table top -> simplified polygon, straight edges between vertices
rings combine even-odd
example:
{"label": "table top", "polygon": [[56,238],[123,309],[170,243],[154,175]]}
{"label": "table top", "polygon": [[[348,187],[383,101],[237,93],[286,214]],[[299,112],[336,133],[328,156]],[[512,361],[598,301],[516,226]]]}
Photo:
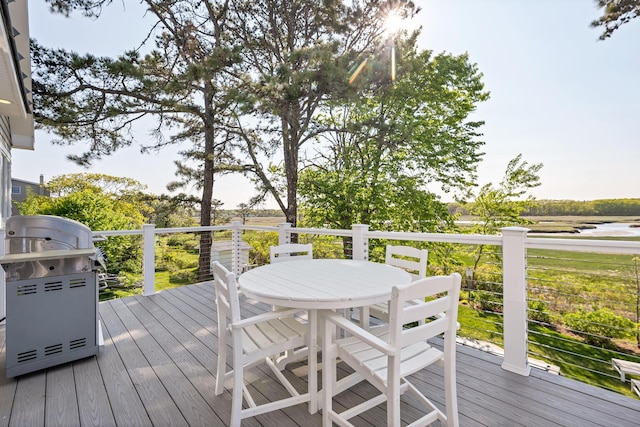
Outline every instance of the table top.
{"label": "table top", "polygon": [[411,275],[404,270],[384,264],[365,261],[332,259],[314,259],[312,260],[298,260],[265,265],[245,272],[237,279],[242,292],[250,298],[274,305],[307,309],[337,309],[368,305],[390,300],[391,288],[395,285],[411,283]]}

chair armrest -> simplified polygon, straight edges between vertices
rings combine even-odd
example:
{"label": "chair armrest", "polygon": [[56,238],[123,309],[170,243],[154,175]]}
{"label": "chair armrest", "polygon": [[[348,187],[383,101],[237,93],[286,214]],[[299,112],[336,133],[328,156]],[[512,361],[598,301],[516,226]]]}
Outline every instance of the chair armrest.
{"label": "chair armrest", "polygon": [[282,309],[271,311],[261,314],[247,318],[241,319],[240,321],[230,324],[229,327],[231,329],[240,329],[252,325],[266,321],[291,316],[301,311],[300,309],[292,308],[288,308],[286,309]]}
{"label": "chair armrest", "polygon": [[390,355],[395,353],[395,349],[386,342],[350,321],[334,312],[325,312],[320,315],[326,320],[345,330],[350,334],[365,342],[385,354]]}

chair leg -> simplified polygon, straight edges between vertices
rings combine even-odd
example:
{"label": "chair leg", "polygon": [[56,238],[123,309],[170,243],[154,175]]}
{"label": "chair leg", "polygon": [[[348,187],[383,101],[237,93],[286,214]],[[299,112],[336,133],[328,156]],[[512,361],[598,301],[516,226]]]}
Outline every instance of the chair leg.
{"label": "chair leg", "polygon": [[370,326],[370,314],[369,307],[360,307],[359,310],[360,320],[359,318],[360,327],[364,329],[365,330],[369,330]]}
{"label": "chair leg", "polygon": [[[217,367],[216,379],[215,392],[216,395],[221,395],[224,390],[224,383],[226,371],[227,345],[226,332],[223,331],[222,333],[219,332],[218,352]],[[218,315],[218,322],[225,321],[225,319]]]}
{"label": "chair leg", "polygon": [[457,396],[456,371],[455,349],[452,349],[452,353],[448,356],[445,357],[444,364],[444,381],[445,399],[447,422],[447,426],[452,427],[458,427],[459,423],[458,413]]}
{"label": "chair leg", "polygon": [[234,359],[233,366],[233,391],[231,401],[231,427],[240,427],[240,422],[242,419],[242,398],[244,383],[243,379],[244,369],[241,362]]}
{"label": "chair leg", "polygon": [[400,379],[399,364],[396,362],[395,357],[391,356],[388,359],[387,399],[387,426],[400,426],[401,413],[400,412],[400,397],[401,393],[400,388]]}
{"label": "chair leg", "polygon": [[332,421],[329,415],[332,410],[332,401],[336,376],[336,351],[332,339],[334,329],[329,322],[321,320],[322,329],[321,333],[322,337],[322,359],[323,357],[322,380],[323,387],[322,394],[322,399],[323,427],[332,427]]}

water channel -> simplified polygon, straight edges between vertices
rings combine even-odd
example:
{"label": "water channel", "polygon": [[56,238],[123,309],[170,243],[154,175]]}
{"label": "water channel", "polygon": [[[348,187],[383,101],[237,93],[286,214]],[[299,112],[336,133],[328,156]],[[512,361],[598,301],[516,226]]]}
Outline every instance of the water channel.
{"label": "water channel", "polygon": [[[631,227],[632,223],[605,223],[603,224],[595,224],[595,228],[580,230],[579,235],[582,236],[596,236],[600,237],[609,236],[640,236],[640,227]],[[564,234],[563,232],[558,234]]]}

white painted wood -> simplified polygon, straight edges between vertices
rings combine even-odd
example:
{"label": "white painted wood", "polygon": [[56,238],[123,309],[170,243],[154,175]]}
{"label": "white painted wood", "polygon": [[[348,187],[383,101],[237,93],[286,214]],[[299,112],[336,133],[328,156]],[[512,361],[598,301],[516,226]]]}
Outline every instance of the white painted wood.
{"label": "white painted wood", "polygon": [[620,380],[624,382],[626,379],[625,375],[627,374],[636,375],[640,376],[640,363],[619,359],[611,358],[612,366],[620,375]]}
{"label": "white painted wood", "polygon": [[[235,274],[230,272],[219,262],[213,262],[214,281],[216,289],[216,304],[218,316],[218,327],[219,347],[215,391],[216,395],[221,395],[224,391],[226,380],[233,378],[232,387],[232,395],[231,426],[239,426],[242,419],[292,406],[309,400],[309,393],[299,394],[295,388],[280,372],[271,358],[279,355],[280,353],[307,345],[307,326],[292,318],[297,310],[287,310],[273,311],[247,318],[241,318],[238,292]],[[244,372],[247,367],[252,366],[261,361],[265,362],[290,393],[289,397],[260,404],[256,403],[245,383]],[[231,343],[233,364],[231,372],[226,370],[226,354],[229,339]],[[243,394],[248,405],[243,409]]]}
{"label": "white painted wood", "polygon": [[248,264],[248,250],[243,251],[242,246],[244,243],[242,239],[242,235],[241,224],[238,220],[232,223],[232,259],[231,261],[232,271],[237,275],[241,274],[243,268],[243,264]]}
{"label": "white painted wood", "polygon": [[[349,425],[348,419],[358,415],[385,401],[387,402],[387,426],[397,426],[401,425],[400,395],[407,391],[411,392],[429,409],[423,416],[408,425],[412,426],[425,425],[438,420],[446,426],[459,426],[458,416],[456,382],[456,327],[461,279],[459,274],[455,273],[449,276],[440,276],[420,279],[409,284],[393,287],[390,308],[390,324],[368,330],[360,328],[337,314],[327,311],[321,313],[323,340],[323,382],[325,386],[323,400],[323,426],[329,427],[335,422],[341,425]],[[336,361],[338,357],[356,371],[353,375],[360,375],[379,390],[380,394],[354,407],[339,413],[333,409],[334,386],[336,379]],[[445,413],[409,382],[408,376],[436,362],[444,365]],[[434,299],[416,309],[406,303],[417,295],[422,295]],[[444,332],[444,347],[442,351],[430,345],[427,340],[435,337]],[[417,321],[425,315],[436,320],[405,330],[404,323]],[[349,333],[349,337],[335,340],[335,326]]]}
{"label": "white painted wood", "polygon": [[155,224],[146,224],[142,226],[143,236],[143,295],[147,296],[155,294]]}
{"label": "white painted wood", "polygon": [[[420,249],[408,246],[402,246],[386,245],[385,263],[403,269],[411,274],[414,281],[415,280],[426,277],[428,256],[428,251],[425,249]],[[389,321],[389,302],[383,302],[366,307],[362,307],[360,313],[360,322],[363,327],[369,328],[369,316],[376,318],[385,322]],[[408,304],[419,304],[424,302],[424,298],[419,298],[408,302]],[[424,320],[420,322],[423,324]]]}
{"label": "white painted wood", "polygon": [[[388,265],[356,260],[322,259],[293,261],[266,265],[245,272],[238,279],[240,289],[247,297],[279,307],[291,307],[309,310],[309,353],[308,358],[309,372],[317,372],[318,330],[317,322],[318,310],[340,310],[390,300],[392,286],[411,283],[411,275],[405,271]],[[308,384],[310,397],[309,412],[317,413],[318,405],[317,393],[318,387],[316,375],[310,375]]]}
{"label": "white painted wood", "polygon": [[292,224],[290,223],[281,223],[279,224],[278,225],[278,245],[282,245],[290,243],[290,232],[292,228]]}
{"label": "white painted wood", "polygon": [[369,229],[369,225],[365,224],[353,224],[352,227],[352,259],[357,260],[369,260],[369,253],[368,249],[369,245],[366,235]]}
{"label": "white painted wood", "polygon": [[273,305],[306,309],[339,309],[389,300],[392,286],[406,284],[412,280],[410,274],[400,269],[383,264],[364,261],[337,259],[314,259],[293,262],[270,264],[247,271],[238,278],[239,286],[243,293],[249,297]]}
{"label": "white painted wood", "polygon": [[506,370],[526,376],[530,374],[530,367],[528,363],[527,300],[526,255],[525,242],[527,238],[528,229],[520,227],[506,227],[502,229],[503,235],[503,261],[504,335],[504,362],[502,366]]}
{"label": "white painted wood", "polygon": [[270,263],[275,263],[307,259],[313,259],[313,253],[312,244],[289,243],[276,246],[270,246]]}

